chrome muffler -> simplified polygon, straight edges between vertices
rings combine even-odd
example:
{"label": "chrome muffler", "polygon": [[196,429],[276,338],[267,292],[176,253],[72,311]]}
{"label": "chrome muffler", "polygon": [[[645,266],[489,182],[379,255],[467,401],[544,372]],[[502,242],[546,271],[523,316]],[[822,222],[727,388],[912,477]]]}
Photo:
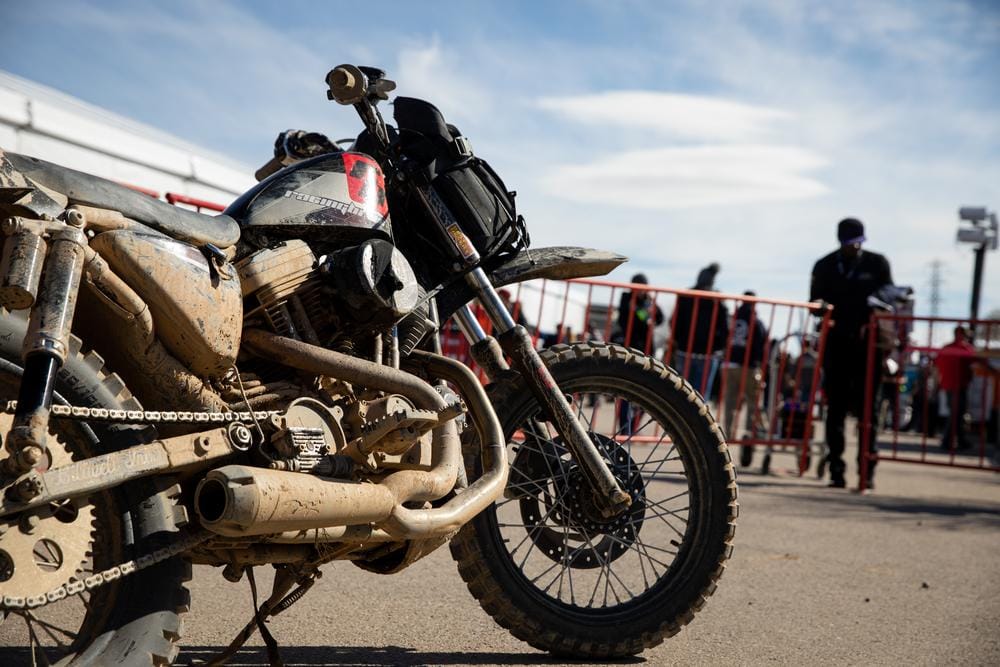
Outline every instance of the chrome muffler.
{"label": "chrome muffler", "polygon": [[306,530],[319,527],[356,525],[382,521],[389,517],[397,501],[388,488],[379,485],[324,478],[313,475],[236,465],[230,465],[211,471],[198,485],[195,498],[196,508],[204,526],[212,531],[229,536],[245,536]]}

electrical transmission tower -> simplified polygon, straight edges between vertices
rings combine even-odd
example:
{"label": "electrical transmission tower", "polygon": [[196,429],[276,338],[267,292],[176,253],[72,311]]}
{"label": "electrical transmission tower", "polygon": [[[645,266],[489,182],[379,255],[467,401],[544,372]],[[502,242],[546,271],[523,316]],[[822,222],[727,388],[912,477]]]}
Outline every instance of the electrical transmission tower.
{"label": "electrical transmission tower", "polygon": [[929,299],[930,311],[930,315],[934,317],[938,316],[941,299],[940,293],[943,280],[941,276],[942,261],[934,259],[930,264],[931,270],[929,280],[930,294]]}

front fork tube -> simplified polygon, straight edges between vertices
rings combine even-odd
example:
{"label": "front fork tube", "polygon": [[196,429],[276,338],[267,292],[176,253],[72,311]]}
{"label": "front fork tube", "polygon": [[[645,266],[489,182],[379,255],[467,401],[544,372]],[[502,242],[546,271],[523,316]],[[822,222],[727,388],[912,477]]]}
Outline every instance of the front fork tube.
{"label": "front fork tube", "polygon": [[[518,326],[481,268],[477,268],[467,274],[466,279],[475,292],[494,325],[500,333],[499,338],[501,348],[511,359],[515,367],[524,378],[539,403],[552,418],[560,434],[594,490],[599,510],[607,517],[615,515],[630,505],[631,497],[620,487],[587,431],[576,417],[575,412],[535,349],[531,337],[523,326]],[[498,368],[503,359],[492,347],[497,343],[485,333],[469,307],[465,306],[455,314],[460,327],[473,345],[474,356],[478,345],[480,356]],[[495,369],[481,363],[488,374]]]}
{"label": "front fork tube", "polygon": [[[37,301],[32,309],[22,349],[24,368],[13,425],[5,446],[11,456],[4,461],[3,472],[16,477],[36,468],[43,470],[47,468],[46,443],[50,411],[56,375],[68,356],[70,331],[85,259],[86,238],[80,229],[67,226],[52,234]],[[30,484],[23,489],[24,494],[31,495]]]}

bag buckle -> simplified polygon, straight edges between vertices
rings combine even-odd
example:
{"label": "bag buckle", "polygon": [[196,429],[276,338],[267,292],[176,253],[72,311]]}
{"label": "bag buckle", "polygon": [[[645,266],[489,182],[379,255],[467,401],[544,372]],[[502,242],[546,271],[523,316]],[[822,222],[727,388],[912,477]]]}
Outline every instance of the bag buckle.
{"label": "bag buckle", "polygon": [[453,149],[457,156],[461,158],[471,157],[473,154],[471,143],[466,137],[460,135],[452,138],[452,143]]}

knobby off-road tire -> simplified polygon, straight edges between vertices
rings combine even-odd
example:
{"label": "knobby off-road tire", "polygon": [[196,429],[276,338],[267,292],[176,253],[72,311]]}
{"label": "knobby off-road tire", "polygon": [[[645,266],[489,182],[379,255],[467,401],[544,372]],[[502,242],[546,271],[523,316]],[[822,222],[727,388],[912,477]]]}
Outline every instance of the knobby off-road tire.
{"label": "knobby off-road tire", "polygon": [[[576,464],[546,421],[530,391],[516,374],[506,375],[488,388],[509,443],[511,474],[505,496],[461,529],[451,542],[451,551],[472,594],[499,624],[532,646],[559,655],[590,659],[628,656],[657,645],[687,624],[712,594],[730,556],[738,509],[735,473],[721,432],[695,390],[671,369],[637,351],[614,345],[592,343],[551,347],[541,354],[563,392],[569,396],[622,485],[633,495],[633,507],[615,522],[604,522],[587,506],[590,494]],[[470,455],[470,476],[482,470],[479,460]],[[645,430],[654,421],[660,426]]]}
{"label": "knobby off-road tire", "polygon": [[[76,639],[55,633],[70,646],[66,649],[47,649],[45,659],[60,664],[130,667],[170,664],[177,655],[182,615],[189,609],[190,595],[184,583],[191,579],[191,563],[177,556],[96,589],[84,610]],[[164,479],[143,479],[90,497],[98,513],[94,531],[93,569],[101,569],[150,553],[168,544],[187,517],[177,502],[181,487]],[[104,361],[97,353],[84,351],[81,341],[73,336],[68,357],[57,378],[55,403],[134,411],[142,408],[118,377],[104,368]],[[77,459],[124,448],[149,439],[151,430],[132,426],[75,423],[53,420],[53,426]],[[21,373],[20,350],[26,323],[23,318],[0,309],[0,392],[6,401],[16,390]],[[56,610],[71,598],[40,608]],[[33,664],[27,648],[20,654],[27,664]],[[24,622],[12,615],[2,625]],[[35,630],[40,637],[47,640],[46,633]],[[0,636],[6,629],[0,624]],[[46,664],[38,655],[38,664]]]}

